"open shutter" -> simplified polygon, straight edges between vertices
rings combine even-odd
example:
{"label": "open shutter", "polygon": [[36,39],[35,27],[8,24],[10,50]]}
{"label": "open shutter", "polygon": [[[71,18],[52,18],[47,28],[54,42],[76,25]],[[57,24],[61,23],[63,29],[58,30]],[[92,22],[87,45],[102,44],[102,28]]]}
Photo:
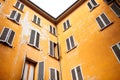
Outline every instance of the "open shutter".
{"label": "open shutter", "polygon": [[55,80],[55,69],[52,69],[51,67],[50,72],[50,80]]}
{"label": "open shutter", "polygon": [[101,15],[102,18],[106,24],[106,26],[110,24],[111,23],[104,13],[102,14]]}
{"label": "open shutter", "polygon": [[39,47],[39,39],[40,35],[37,31],[36,39],[36,43],[35,45],[38,49]]}
{"label": "open shutter", "polygon": [[17,3],[15,5],[16,8],[18,8],[20,4],[21,3],[17,1]]}
{"label": "open shutter", "polygon": [[83,80],[82,74],[81,71],[80,66],[76,67],[76,68],[78,79],[79,80]]}
{"label": "open shutter", "polygon": [[69,39],[70,38],[66,39],[67,49],[70,50],[70,44]]}
{"label": "open shutter", "polygon": [[15,32],[11,30],[11,32],[8,39],[7,43],[11,46],[12,46],[13,39],[15,34]]}
{"label": "open shutter", "polygon": [[111,6],[111,8],[118,17],[120,17],[120,7],[117,3],[113,3]]}
{"label": "open shutter", "polygon": [[14,19],[17,12],[14,10],[13,10],[10,15],[10,18],[13,19]]}
{"label": "open shutter", "polygon": [[92,6],[89,1],[87,4],[91,11],[92,8]]}
{"label": "open shutter", "polygon": [[35,31],[33,30],[31,30],[31,34],[29,43],[30,45],[34,45],[35,33]]}
{"label": "open shutter", "polygon": [[70,39],[72,47],[72,49],[75,45],[74,40],[72,35],[70,38]]}
{"label": "open shutter", "polygon": [[20,10],[23,11],[24,6],[25,5],[21,3]]}
{"label": "open shutter", "polygon": [[65,27],[67,27],[65,22],[63,23],[64,29],[64,30],[68,29]]}
{"label": "open shutter", "polygon": [[67,26],[70,27],[70,23],[68,19],[67,22]]}
{"label": "open shutter", "polygon": [[72,69],[71,73],[72,71],[72,80],[77,80],[76,77],[75,73],[75,69]]}
{"label": "open shutter", "polygon": [[6,40],[9,30],[8,28],[4,28],[3,31],[0,36],[0,41],[6,42],[4,41]]}
{"label": "open shutter", "polygon": [[94,6],[97,6],[97,4],[95,0],[91,0]]}
{"label": "open shutter", "polygon": [[19,22],[21,15],[20,13],[17,13],[17,16],[15,21],[18,22]]}
{"label": "open shutter", "polygon": [[113,49],[115,54],[119,61],[120,61],[120,50],[117,45],[115,45],[111,48]]}
{"label": "open shutter", "polygon": [[44,62],[39,62],[39,67],[38,71],[39,69],[38,74],[38,80],[44,80]]}
{"label": "open shutter", "polygon": [[97,17],[96,20],[100,27],[103,28],[104,28],[105,25],[103,23],[100,18],[101,17]]}

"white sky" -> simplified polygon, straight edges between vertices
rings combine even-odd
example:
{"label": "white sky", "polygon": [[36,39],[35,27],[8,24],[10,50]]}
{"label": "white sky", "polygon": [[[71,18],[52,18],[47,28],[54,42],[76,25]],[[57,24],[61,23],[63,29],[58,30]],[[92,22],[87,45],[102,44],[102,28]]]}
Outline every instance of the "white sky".
{"label": "white sky", "polygon": [[76,1],[78,0],[29,0],[31,1],[44,10],[55,18],[56,18],[64,11],[69,7]]}

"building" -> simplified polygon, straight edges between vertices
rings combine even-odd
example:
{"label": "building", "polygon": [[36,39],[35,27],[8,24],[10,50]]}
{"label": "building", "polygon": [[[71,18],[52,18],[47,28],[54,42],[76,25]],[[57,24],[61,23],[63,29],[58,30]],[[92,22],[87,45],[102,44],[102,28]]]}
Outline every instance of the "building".
{"label": "building", "polygon": [[72,6],[55,19],[50,15],[29,0],[0,0],[0,76],[0,80],[57,80],[119,80],[120,78],[120,35],[119,37],[120,31],[120,0],[79,0],[75,2]]}

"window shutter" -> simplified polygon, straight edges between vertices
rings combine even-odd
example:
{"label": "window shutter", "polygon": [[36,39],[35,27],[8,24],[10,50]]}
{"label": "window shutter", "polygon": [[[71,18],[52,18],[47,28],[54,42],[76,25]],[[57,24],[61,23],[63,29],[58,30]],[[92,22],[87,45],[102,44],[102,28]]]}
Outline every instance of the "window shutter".
{"label": "window shutter", "polygon": [[71,36],[70,39],[72,47],[72,49],[75,45],[73,38],[73,36]]}
{"label": "window shutter", "polygon": [[89,1],[88,4],[87,4],[91,11],[92,8],[92,6]]}
{"label": "window shutter", "polygon": [[57,80],[59,80],[59,72],[57,70]]}
{"label": "window shutter", "polygon": [[67,22],[67,26],[70,27],[70,23],[68,19]]}
{"label": "window shutter", "polygon": [[54,57],[54,44],[51,40],[50,43],[50,55]]}
{"label": "window shutter", "polygon": [[35,31],[33,30],[31,30],[31,34],[29,44],[34,45],[35,33]]}
{"label": "window shutter", "polygon": [[72,69],[71,73],[72,71],[72,80],[77,80],[76,77],[75,73],[75,69]]}
{"label": "window shutter", "polygon": [[64,30],[68,29],[65,27],[67,27],[65,22],[63,23],[64,29]]}
{"label": "window shutter", "polygon": [[37,31],[36,39],[36,43],[35,45],[38,49],[39,47],[39,39],[40,35]]}
{"label": "window shutter", "polygon": [[37,23],[36,22],[37,16],[35,15],[34,14],[33,22]]}
{"label": "window shutter", "polygon": [[78,80],[83,80],[82,73],[81,74],[80,66],[76,67],[77,72]]}
{"label": "window shutter", "polygon": [[108,24],[109,26],[110,22],[109,19],[104,15],[106,14],[101,14],[102,19],[103,19],[107,26]]}
{"label": "window shutter", "polygon": [[114,52],[120,62],[120,50],[117,45],[115,45],[111,48],[115,51]]}
{"label": "window shutter", "polygon": [[38,71],[39,69],[38,74],[38,80],[44,80],[44,62],[40,62],[39,64],[39,68]]}
{"label": "window shutter", "polygon": [[52,26],[50,24],[50,33],[52,33]]}
{"label": "window shutter", "polygon": [[16,14],[16,12],[17,11],[13,10],[10,16],[11,19],[15,19],[14,18]]}
{"label": "window shutter", "polygon": [[21,2],[20,10],[23,11],[24,6]]}
{"label": "window shutter", "polygon": [[120,16],[120,7],[117,3],[113,3],[111,6],[111,8],[114,12],[117,16],[118,15],[119,18]]}
{"label": "window shutter", "polygon": [[70,50],[70,46],[69,39],[70,38],[66,39],[67,47],[68,50]]}
{"label": "window shutter", "polygon": [[16,8],[18,8],[20,4],[21,3],[17,1],[17,3],[15,5]]}
{"label": "window shutter", "polygon": [[21,15],[19,12],[18,14],[15,21],[18,22],[19,22]]}
{"label": "window shutter", "polygon": [[52,69],[51,67],[50,72],[50,80],[55,80],[55,69]]}
{"label": "window shutter", "polygon": [[54,30],[56,30],[53,26],[53,34],[56,35],[56,31]]}
{"label": "window shutter", "polygon": [[15,33],[16,32],[12,31],[11,32],[8,39],[7,43],[11,46],[12,46],[12,44]]}
{"label": "window shutter", "polygon": [[99,17],[97,17],[96,20],[100,27],[103,28],[105,26]]}
{"label": "window shutter", "polygon": [[2,34],[0,36],[0,41],[4,41],[4,43],[6,39],[8,34],[9,30],[8,28],[4,28]]}
{"label": "window shutter", "polygon": [[57,45],[57,49],[58,53],[57,51],[58,55],[58,60],[60,57],[60,47],[58,42]]}
{"label": "window shutter", "polygon": [[94,6],[97,6],[97,4],[95,0],[91,0]]}
{"label": "window shutter", "polygon": [[40,18],[38,18],[37,23],[39,26],[40,24]]}

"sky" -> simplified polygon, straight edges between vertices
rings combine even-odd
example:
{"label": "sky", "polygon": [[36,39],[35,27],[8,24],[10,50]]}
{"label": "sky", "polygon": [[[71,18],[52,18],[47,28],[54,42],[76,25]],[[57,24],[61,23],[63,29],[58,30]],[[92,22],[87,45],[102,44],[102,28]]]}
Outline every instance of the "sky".
{"label": "sky", "polygon": [[48,13],[55,18],[56,18],[63,12],[68,8],[75,2],[78,0],[29,0],[44,10]]}

